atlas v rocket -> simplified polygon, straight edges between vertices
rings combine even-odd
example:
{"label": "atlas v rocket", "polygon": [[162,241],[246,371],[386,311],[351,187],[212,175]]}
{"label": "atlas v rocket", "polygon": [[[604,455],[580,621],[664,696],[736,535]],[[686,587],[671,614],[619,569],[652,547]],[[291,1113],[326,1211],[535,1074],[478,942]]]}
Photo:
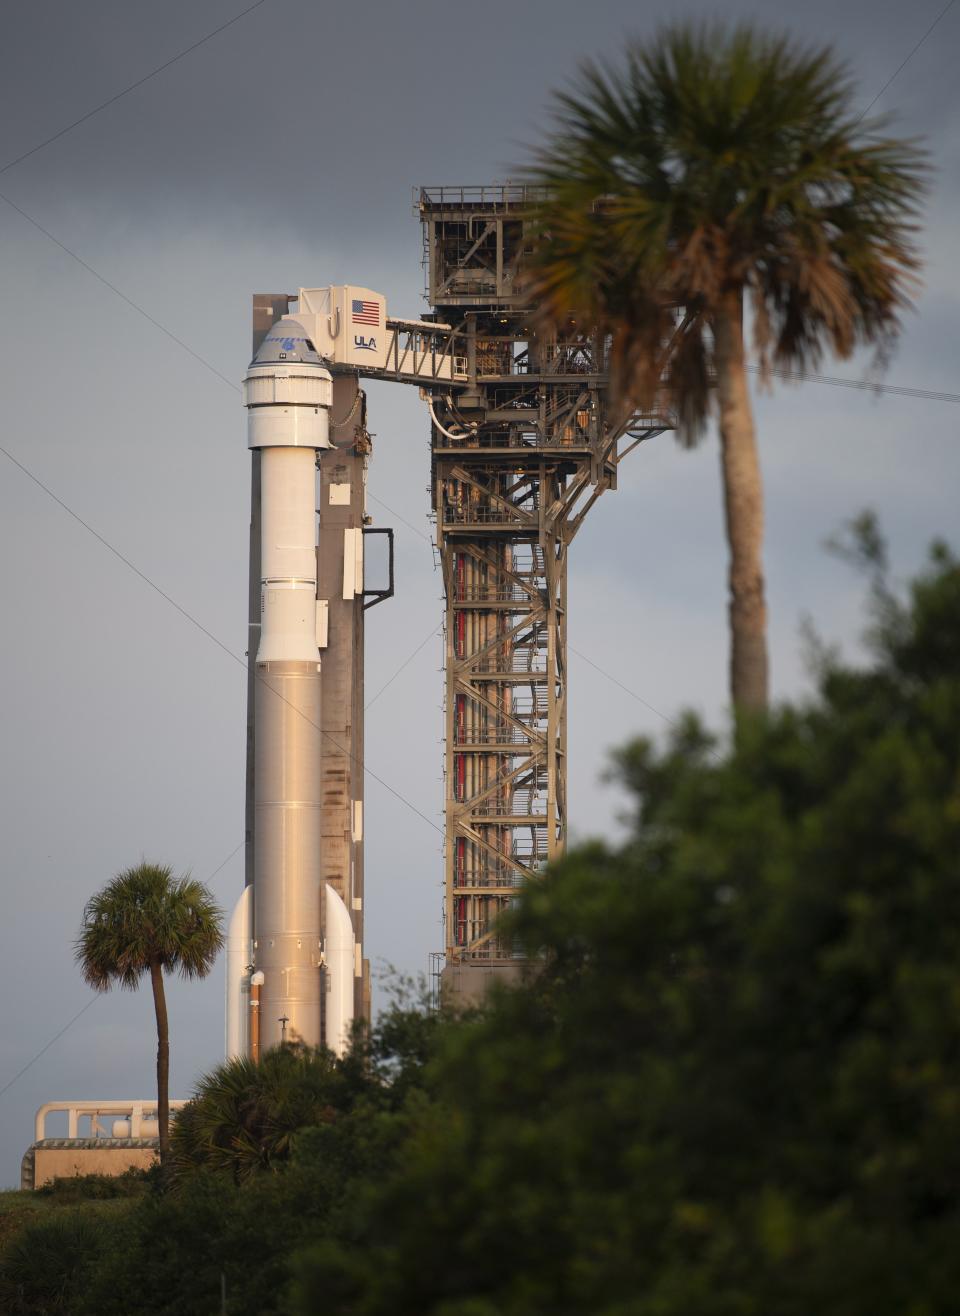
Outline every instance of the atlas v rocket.
{"label": "atlas v rocket", "polygon": [[[285,1040],[345,1051],[356,1012],[363,1009],[364,961],[356,930],[363,899],[357,888],[355,850],[362,838],[362,756],[354,752],[362,722],[363,495],[365,455],[353,445],[335,446],[330,417],[335,381],[316,348],[318,314],[309,329],[294,316],[282,316],[265,334],[242,386],[254,472],[254,496],[251,576],[259,601],[259,627],[250,627],[256,651],[249,654],[253,752],[249,763],[248,832],[252,830],[252,871],[230,923],[227,951],[227,1055],[253,1055]],[[361,684],[338,729],[324,720],[324,686],[340,698],[359,668]],[[341,395],[358,405],[357,378],[348,376],[336,380]],[[386,317],[382,299],[368,293],[367,318]],[[335,611],[342,636],[334,647],[329,632]],[[331,875],[345,838],[349,855]],[[354,289],[328,289],[327,294],[366,292]],[[328,336],[340,327],[327,315]],[[334,524],[324,534],[327,514]]]}

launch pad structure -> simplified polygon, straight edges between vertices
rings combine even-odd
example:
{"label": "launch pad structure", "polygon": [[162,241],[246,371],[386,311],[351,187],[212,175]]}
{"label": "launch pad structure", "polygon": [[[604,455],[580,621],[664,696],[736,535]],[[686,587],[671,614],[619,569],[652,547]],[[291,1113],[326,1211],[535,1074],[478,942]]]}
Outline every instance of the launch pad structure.
{"label": "launch pad structure", "polygon": [[[432,511],[445,591],[444,942],[440,997],[453,1006],[478,1001],[491,983],[520,976],[526,953],[501,927],[501,915],[565,847],[567,827],[567,588],[569,547],[598,497],[616,487],[619,463],[641,443],[674,426],[670,412],[647,415],[617,409],[609,387],[609,342],[576,318],[548,328],[538,316],[531,272],[531,210],[539,198],[535,189],[508,185],[419,188],[416,195],[430,312],[419,320],[390,319],[382,294],[347,285],[254,296],[253,359],[243,386],[251,454],[251,494],[245,883],[227,937],[227,1054],[259,1056],[263,1048],[294,1039],[345,1052],[354,1020],[370,1014],[369,964],[364,955],[364,626],[366,609],[393,593],[392,531],[372,527],[365,508],[370,445],[362,380],[373,378],[418,386],[430,415]],[[129,1162],[155,1146],[143,1129],[113,1127],[108,1138],[96,1117],[112,1103],[93,1103],[92,1137],[57,1139],[39,1137],[24,1159],[24,1182],[32,1186],[47,1143],[87,1164],[92,1153],[116,1148]],[[374,589],[364,572],[365,542],[374,533],[389,537],[389,578]]]}
{"label": "launch pad structure", "polygon": [[569,547],[596,499],[616,486],[619,463],[640,443],[670,427],[669,417],[618,413],[609,398],[608,343],[575,319],[549,332],[538,321],[530,290],[530,212],[539,195],[527,186],[421,187],[415,201],[422,225],[428,300],[436,319],[453,325],[457,353],[466,359],[466,380],[443,394],[434,389],[431,410],[432,485],[436,532],[446,597],[445,778],[445,959],[440,994],[469,1001],[480,996],[491,976],[516,976],[524,953],[500,932],[497,921],[519,890],[564,851],[567,826],[567,584]]}
{"label": "launch pad structure", "polygon": [[[333,891],[336,909],[348,912],[354,939],[353,1017],[369,1014],[369,978],[363,955],[363,540],[372,530],[364,507],[369,448],[361,383],[367,377],[418,385],[430,412],[434,538],[442,567],[445,601],[444,965],[440,993],[449,1001],[479,999],[491,978],[515,978],[525,957],[499,925],[520,890],[564,851],[567,827],[567,576],[570,545],[595,501],[616,486],[619,463],[642,442],[672,425],[669,416],[618,411],[609,395],[608,342],[575,318],[548,329],[537,315],[530,266],[533,189],[512,185],[419,188],[414,203],[421,225],[429,313],[420,321],[388,317],[383,297],[365,288],[301,289],[297,298],[263,295],[254,299],[254,346],[300,344],[330,371],[334,398],[328,414],[332,451],[318,451],[317,635],[322,635],[312,753],[323,766],[306,791],[320,811],[319,854],[294,859],[286,841],[258,847],[264,826],[275,827],[275,801],[256,803],[254,780],[268,760],[259,748],[255,711],[266,667],[255,662],[267,592],[260,594],[259,463],[268,459],[253,445],[246,881],[257,884],[257,864],[272,871],[291,862]],[[292,835],[310,812],[288,810],[283,825]],[[264,1044],[277,1041],[276,1023],[264,1018]],[[307,974],[330,966],[319,951]],[[330,892],[310,897],[330,911]]]}

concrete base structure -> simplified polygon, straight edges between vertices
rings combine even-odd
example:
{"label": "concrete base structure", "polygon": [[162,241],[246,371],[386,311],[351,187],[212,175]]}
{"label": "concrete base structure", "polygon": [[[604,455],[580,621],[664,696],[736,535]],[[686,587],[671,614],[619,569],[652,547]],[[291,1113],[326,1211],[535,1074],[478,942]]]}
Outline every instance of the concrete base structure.
{"label": "concrete base structure", "polygon": [[522,980],[526,965],[519,961],[507,962],[473,963],[461,960],[448,962],[441,973],[440,984],[440,1001],[443,1009],[468,1009],[481,1005],[485,999],[490,988],[496,983],[509,987],[517,986]]}
{"label": "concrete base structure", "polygon": [[[34,1141],[23,1157],[21,1165],[21,1189],[38,1188],[54,1179],[92,1174],[116,1176],[131,1168],[147,1169],[157,1159],[159,1147],[156,1099],[104,1100],[48,1101],[35,1112]],[[66,1137],[48,1136],[47,1120],[52,1116],[66,1123]],[[170,1099],[171,1119],[186,1104],[185,1099]]]}
{"label": "concrete base structure", "polygon": [[26,1151],[21,1164],[21,1191],[40,1188],[56,1179],[90,1175],[118,1176],[133,1168],[147,1169],[156,1162],[159,1152],[159,1140],[155,1138],[141,1139],[113,1139],[101,1138],[59,1139],[54,1138],[35,1143]]}

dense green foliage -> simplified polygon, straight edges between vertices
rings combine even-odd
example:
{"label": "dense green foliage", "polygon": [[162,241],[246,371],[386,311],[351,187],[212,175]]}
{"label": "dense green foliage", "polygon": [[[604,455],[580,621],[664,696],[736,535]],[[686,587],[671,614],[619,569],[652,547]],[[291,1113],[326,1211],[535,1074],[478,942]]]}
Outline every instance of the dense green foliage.
{"label": "dense green foliage", "polygon": [[45,1210],[20,1212],[19,1228],[5,1236],[0,1267],[0,1311],[11,1316],[44,1316],[48,1313],[73,1313],[84,1300],[94,1272],[116,1225],[122,1224],[124,1202],[92,1200],[82,1204],[48,1206]]}
{"label": "dense green foliage", "polygon": [[[498,994],[482,1013],[443,1019],[414,1008],[389,1012],[346,1064],[296,1049],[265,1058],[262,1075],[226,1065],[205,1080],[185,1124],[173,1188],[124,1207],[106,1239],[87,1240],[67,1308],[42,1296],[64,1267],[26,1284],[23,1312],[211,1314],[226,1283],[228,1312],[413,1316],[580,1316],[937,1316],[954,1308],[960,1273],[960,887],[960,564],[940,547],[903,604],[876,578],[871,667],[860,671],[821,651],[815,696],[742,725],[729,752],[688,718],[661,753],[642,741],[620,751],[616,770],[632,799],[632,831],[619,849],[597,843],[574,852],[523,897],[513,922],[537,969],[523,989]],[[24,1247],[0,1262],[0,1283],[8,1286]],[[39,1217],[30,1237],[52,1244]]]}
{"label": "dense green foliage", "polygon": [[362,1088],[348,1067],[338,1064],[331,1053],[292,1045],[267,1051],[259,1063],[247,1058],[236,1058],[221,1065],[201,1081],[196,1096],[178,1116],[172,1132],[172,1150],[175,1167],[182,1176],[193,1168],[226,1171],[239,1183],[261,1170],[274,1168],[289,1158],[295,1134],[302,1128],[328,1123],[353,1104]]}
{"label": "dense green foliage", "polygon": [[136,1198],[144,1196],[157,1177],[156,1168],[144,1169],[132,1167],[117,1176],[97,1173],[56,1178],[36,1189],[34,1195],[39,1199],[49,1199],[58,1205],[75,1204],[83,1202]]}
{"label": "dense green foliage", "polygon": [[27,1225],[35,1221],[54,1207],[50,1195],[37,1192],[10,1189],[0,1191],[0,1253],[4,1249],[9,1239]]}

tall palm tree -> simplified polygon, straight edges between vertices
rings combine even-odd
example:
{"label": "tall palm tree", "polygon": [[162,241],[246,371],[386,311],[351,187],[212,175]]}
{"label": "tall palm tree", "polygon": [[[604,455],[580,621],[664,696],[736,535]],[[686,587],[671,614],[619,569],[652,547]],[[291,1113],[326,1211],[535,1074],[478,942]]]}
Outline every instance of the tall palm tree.
{"label": "tall palm tree", "polygon": [[661,30],[649,45],[630,44],[621,67],[585,63],[572,90],[555,96],[555,127],[535,156],[529,177],[547,192],[536,216],[538,237],[534,266],[539,298],[553,322],[581,316],[611,343],[611,385],[626,406],[650,407],[663,384],[673,396],[682,443],[700,439],[715,399],[719,413],[725,516],[729,550],[730,679],[735,710],[763,709],[768,697],[765,597],[762,566],[763,496],[746,368],[744,305],[750,308],[755,355],[762,377],[775,367],[799,370],[816,367],[826,347],[844,359],[863,344],[874,346],[878,366],[885,362],[916,279],[918,260],[914,237],[925,172],[923,154],[913,142],[884,136],[884,120],[859,121],[847,68],[827,48],[809,49],[748,27],[674,25]]}
{"label": "tall palm tree", "polygon": [[177,971],[183,978],[202,978],[208,974],[223,944],[222,913],[206,886],[186,875],[175,879],[171,866],[144,863],[122,871],[86,904],[75,952],[86,981],[98,991],[108,991],[113,983],[134,991],[145,973],[151,978],[158,1038],[157,1074],[160,1163],[166,1163],[169,1149],[169,1032],[163,973]]}

